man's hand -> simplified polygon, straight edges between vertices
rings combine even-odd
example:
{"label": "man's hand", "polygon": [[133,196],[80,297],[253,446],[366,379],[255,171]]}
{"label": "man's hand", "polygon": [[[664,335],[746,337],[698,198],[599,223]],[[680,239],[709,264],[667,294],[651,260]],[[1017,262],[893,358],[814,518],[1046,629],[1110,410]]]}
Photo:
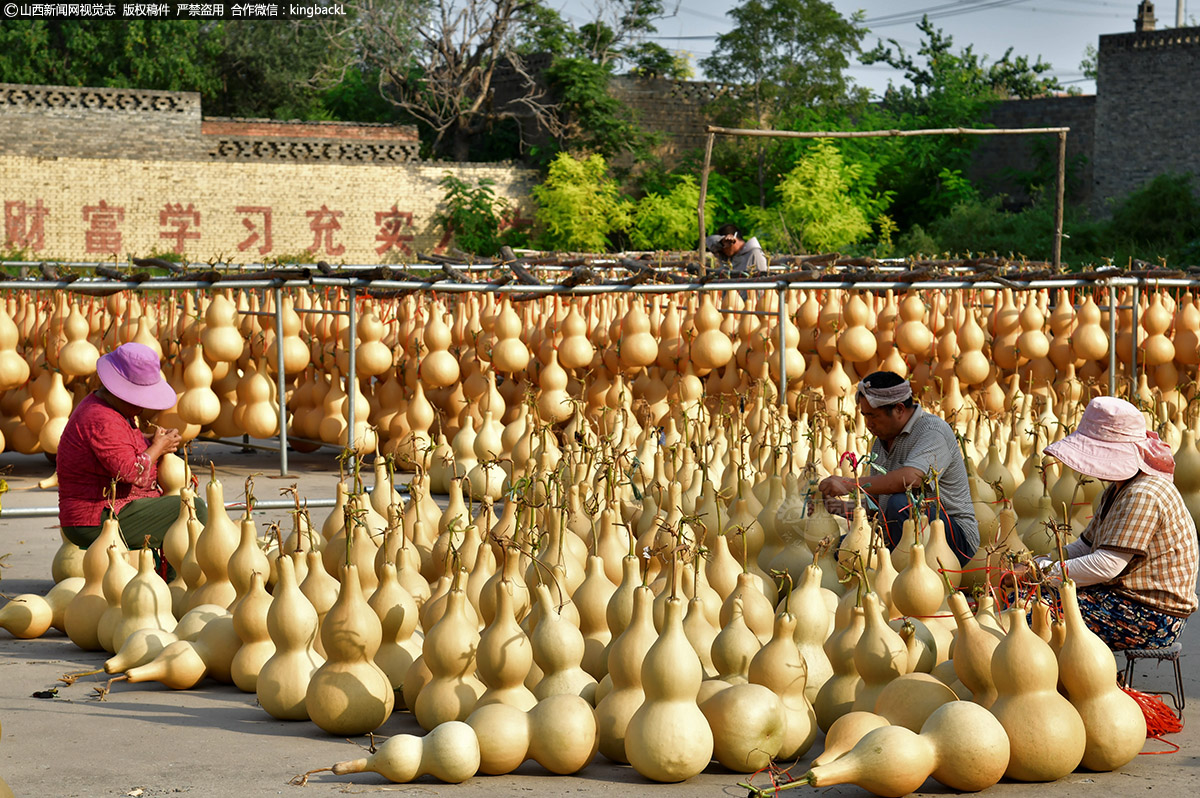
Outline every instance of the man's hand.
{"label": "man's hand", "polygon": [[854,491],[856,487],[855,480],[835,475],[827,477],[820,482],[818,488],[823,495],[828,498],[837,497],[848,495]]}
{"label": "man's hand", "polygon": [[164,454],[176,452],[182,442],[181,434],[178,430],[170,428],[156,427],[153,438],[148,448],[152,460],[156,460]]}
{"label": "man's hand", "polygon": [[853,503],[844,499],[827,497],[823,499],[826,511],[833,515],[843,517],[848,519],[852,518],[855,507]]}

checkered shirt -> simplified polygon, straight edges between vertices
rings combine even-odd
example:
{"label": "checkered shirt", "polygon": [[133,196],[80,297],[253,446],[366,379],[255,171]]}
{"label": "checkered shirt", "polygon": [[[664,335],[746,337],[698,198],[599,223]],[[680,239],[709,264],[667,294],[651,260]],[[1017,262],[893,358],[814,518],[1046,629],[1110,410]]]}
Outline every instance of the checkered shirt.
{"label": "checkered shirt", "polygon": [[1170,480],[1142,473],[1138,475],[1118,493],[1116,484],[1109,485],[1102,495],[1100,509],[1081,534],[1081,538],[1094,549],[1105,549],[1132,554],[1133,558],[1125,569],[1108,584],[1137,601],[1174,616],[1186,617],[1197,609],[1196,581],[1200,555],[1198,551],[1196,526],[1177,489]]}
{"label": "checkered shirt", "polygon": [[[878,438],[872,449],[876,464],[888,472],[904,467],[913,467],[927,475],[933,470],[937,470],[941,504],[948,516],[957,524],[969,546],[979,548],[979,533],[971,497],[965,463],[952,429],[943,419],[916,406],[912,416],[898,435],[893,440],[890,452]],[[879,496],[879,505],[884,508],[889,496]]]}

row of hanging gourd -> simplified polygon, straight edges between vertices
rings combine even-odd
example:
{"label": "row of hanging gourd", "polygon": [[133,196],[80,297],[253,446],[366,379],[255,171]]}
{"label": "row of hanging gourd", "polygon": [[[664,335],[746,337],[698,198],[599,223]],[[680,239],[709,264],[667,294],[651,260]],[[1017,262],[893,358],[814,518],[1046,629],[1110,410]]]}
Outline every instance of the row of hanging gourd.
{"label": "row of hanging gourd", "polygon": [[[514,478],[519,501],[468,506],[461,478],[451,480],[449,508],[441,511],[429,495],[434,473],[414,479],[407,504],[393,489],[384,461],[376,462],[375,490],[349,496],[339,481],[339,504],[315,531],[299,513],[287,539],[263,541],[248,513],[238,528],[224,511],[224,489],[214,477],[207,486],[209,522],[197,523],[185,488],[182,512],[163,547],[178,576],[169,586],[154,572],[152,557],[142,552],[136,569],[124,558],[117,528],[110,523],[73,572],[67,547],[57,566],[64,578],[47,597],[22,596],[0,618],[13,633],[34,637],[54,625],[82,648],[115,651],[105,667],[133,682],[155,680],[177,689],[194,688],[206,675],[254,692],[265,710],[278,718],[305,719],[338,736],[364,733],[382,726],[394,709],[395,689],[429,735],[423,742],[402,735],[371,758],[335,765],[338,774],[369,768],[401,781],[426,771],[448,780],[509,771],[530,757],[554,772],[575,772],[599,752],[658,781],[679,781],[701,772],[712,759],[746,773],[807,752],[819,727],[828,733],[814,784],[854,781],[886,795],[910,792],[931,775],[958,789],[981,789],[1004,775],[1030,781],[1055,780],[1080,765],[1101,771],[1122,766],[1138,752],[1146,734],[1140,710],[1116,688],[1113,655],[1084,628],[1067,591],[1061,622],[1052,624],[1050,603],[1030,599],[1034,630],[1026,626],[1024,603],[999,617],[988,593],[973,616],[962,593],[946,591],[964,580],[988,586],[987,572],[939,569],[955,562],[938,522],[923,530],[906,524],[900,545],[890,555],[859,514],[849,526],[817,507],[807,514],[806,492],[829,447],[790,433],[798,427],[760,398],[732,426],[687,419],[661,437],[630,419],[609,438],[567,435],[560,445],[544,431]],[[1014,510],[1002,507],[972,566],[1001,568],[1001,550],[1023,551]],[[652,466],[640,477],[619,470],[634,454]],[[1002,485],[1005,466],[989,443],[987,467]],[[982,478],[972,476],[977,510],[990,507]],[[168,467],[166,479],[181,487],[188,478]],[[793,580],[777,583],[768,573],[788,572]],[[1060,668],[1067,699],[1056,691]]]}
{"label": "row of hanging gourd", "polygon": [[[571,416],[572,400],[586,401],[589,420],[626,390],[656,425],[668,414],[671,400],[741,396],[758,382],[773,396],[779,377],[777,293],[703,295],[601,296],[513,303],[490,294],[453,297],[449,307],[427,295],[363,301],[358,310],[355,386],[347,385],[349,317],[296,311],[346,308],[345,296],[298,291],[283,298],[283,348],[290,436],[333,445],[353,441],[360,452],[415,452],[441,428],[450,438],[467,423],[480,427],[489,402],[496,422],[512,422],[527,391],[533,391],[540,420],[559,423]],[[1084,398],[1107,384],[1107,313],[1089,293],[1076,310],[1068,293],[1040,291],[1004,292],[875,295],[847,291],[789,292],[785,334],[789,405],[795,413],[809,390],[845,404],[857,378],[881,367],[911,376],[918,390],[942,399],[948,410],[965,406],[996,414],[1009,409],[1007,384],[1014,376],[1033,393]],[[0,428],[6,446],[24,453],[53,452],[72,406],[95,385],[94,368],[99,353],[133,339],[161,351],[180,401],[161,415],[158,423],[180,429],[188,440],[198,435],[271,437],[278,434],[277,350],[273,315],[273,299],[253,292],[164,295],[151,302],[121,292],[102,301],[56,295],[11,294],[0,310]],[[1146,403],[1162,402],[1171,420],[1178,422],[1200,360],[1200,312],[1189,292],[1176,301],[1168,291],[1145,291],[1138,320],[1141,372],[1135,392]],[[1117,342],[1122,371],[1133,340],[1131,309],[1118,311]],[[348,392],[355,393],[355,430],[348,430]],[[750,310],[760,315],[720,314],[717,303],[727,310]]]}

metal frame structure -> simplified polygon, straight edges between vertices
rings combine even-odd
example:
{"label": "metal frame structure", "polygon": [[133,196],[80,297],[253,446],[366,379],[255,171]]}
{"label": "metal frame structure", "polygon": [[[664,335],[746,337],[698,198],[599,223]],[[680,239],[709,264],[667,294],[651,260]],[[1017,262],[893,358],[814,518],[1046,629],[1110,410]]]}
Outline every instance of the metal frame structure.
{"label": "metal frame structure", "polygon": [[1016,128],[976,129],[972,128],[957,128],[902,130],[895,129],[874,131],[798,131],[725,128],[711,125],[706,128],[707,133],[704,159],[701,173],[698,209],[699,233],[699,244],[697,252],[701,265],[702,274],[706,262],[705,231],[705,207],[713,144],[717,135],[753,137],[816,139],[839,139],[913,137],[937,135],[1019,135],[1056,134],[1058,143],[1057,154],[1055,224],[1053,244],[1052,267],[1057,270],[1061,262],[1065,184],[1066,138],[1070,127]]}
{"label": "metal frame structure", "polygon": [[[1095,280],[1063,279],[1024,281],[919,281],[915,282],[875,281],[717,281],[701,284],[580,285],[571,287],[551,284],[537,285],[363,280],[354,278],[316,277],[309,280],[254,280],[214,283],[153,278],[139,283],[84,279],[71,282],[34,281],[0,281],[0,291],[65,291],[93,296],[119,290],[146,291],[234,289],[274,291],[274,313],[277,340],[283,339],[282,293],[286,288],[333,287],[347,291],[347,311],[326,310],[322,312],[348,314],[350,341],[354,340],[357,327],[356,297],[361,290],[438,292],[443,293],[480,293],[562,295],[592,295],[618,293],[653,294],[717,291],[778,292],[780,403],[787,402],[785,326],[786,294],[789,290],[849,290],[875,292],[982,290],[1029,290],[1088,287],[1109,289],[1107,300],[1109,315],[1109,395],[1115,395],[1118,354],[1116,350],[1116,288],[1133,288],[1132,323],[1136,330],[1141,289],[1149,287],[1180,288],[1200,288],[1200,280],[1114,276]],[[280,476],[288,475],[286,386],[282,347],[278,347],[277,392],[280,430],[279,434]],[[357,378],[355,346],[348,351],[347,385]],[[1129,355],[1130,373],[1137,382],[1137,338],[1135,334]],[[348,391],[348,430],[353,430],[356,410],[353,391]]]}

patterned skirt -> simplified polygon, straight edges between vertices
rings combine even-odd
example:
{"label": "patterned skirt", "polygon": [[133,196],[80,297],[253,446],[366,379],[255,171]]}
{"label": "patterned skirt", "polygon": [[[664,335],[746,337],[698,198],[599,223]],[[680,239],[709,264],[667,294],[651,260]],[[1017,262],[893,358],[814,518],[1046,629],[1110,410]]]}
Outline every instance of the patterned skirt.
{"label": "patterned skirt", "polygon": [[1104,586],[1090,586],[1078,590],[1078,600],[1085,623],[1094,632],[1113,650],[1160,648],[1170,646],[1178,639],[1184,628],[1186,619],[1164,613]]}

